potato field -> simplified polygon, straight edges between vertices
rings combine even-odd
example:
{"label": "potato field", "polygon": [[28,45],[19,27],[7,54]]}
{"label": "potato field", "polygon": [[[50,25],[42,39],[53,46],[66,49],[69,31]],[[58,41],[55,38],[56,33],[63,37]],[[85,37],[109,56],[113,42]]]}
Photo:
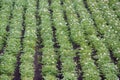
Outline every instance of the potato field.
{"label": "potato field", "polygon": [[120,0],[0,0],[0,80],[120,80]]}

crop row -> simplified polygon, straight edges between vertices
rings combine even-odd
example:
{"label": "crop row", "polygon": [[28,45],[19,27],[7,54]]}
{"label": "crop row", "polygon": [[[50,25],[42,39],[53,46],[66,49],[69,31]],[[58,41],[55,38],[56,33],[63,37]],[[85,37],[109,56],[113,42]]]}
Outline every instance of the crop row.
{"label": "crop row", "polygon": [[37,28],[36,23],[35,13],[36,7],[36,1],[32,0],[28,0],[30,1],[26,1],[26,2],[24,1],[25,4],[24,4],[27,9],[25,15],[25,20],[26,26],[25,37],[23,43],[24,48],[23,50],[23,54],[21,56],[21,61],[20,59],[21,63],[20,67],[21,79],[24,80],[32,80],[34,76],[34,63],[33,65],[35,51],[36,41],[37,37],[36,39],[37,35],[36,37],[36,26]]}
{"label": "crop row", "polygon": [[102,31],[103,36],[104,34],[104,39],[102,39],[105,44],[107,47],[109,49],[113,51],[113,56],[116,57],[116,58],[119,63],[119,50],[120,46],[119,48],[120,41],[119,43],[119,36],[118,38],[112,29],[111,29],[109,25],[107,25],[105,20],[103,16],[102,15],[101,11],[97,8],[97,6],[96,2],[89,2],[88,0],[89,7],[93,15],[93,19],[94,19],[97,26],[97,28],[101,33]]}
{"label": "crop row", "polygon": [[[87,8],[85,1],[83,6],[83,2],[81,1],[77,2],[81,5],[78,6],[82,8],[82,10],[80,8],[76,7],[78,10],[78,12],[82,12],[81,11],[84,10],[83,13],[78,13],[80,14],[80,18],[84,21],[81,21],[81,26],[83,26],[83,30],[85,31],[85,36],[88,40],[88,41],[91,45],[93,49],[94,47],[94,50],[98,52],[96,52],[96,57],[98,57],[96,62],[98,66],[98,68],[99,68],[101,73],[103,74],[105,78],[109,80],[110,78],[111,80],[111,77],[107,75],[116,74],[111,72],[117,72],[116,67],[113,63],[111,63],[110,55],[105,45],[100,39],[101,38],[98,38],[96,34],[94,33],[96,33],[94,27],[96,27],[92,24],[94,24],[91,18],[90,17],[90,16],[87,11],[86,11],[84,6],[86,6]],[[110,65],[111,67],[110,66],[108,71],[107,69],[109,68],[105,66],[107,65]],[[115,77],[113,78],[117,79],[117,77],[118,76],[114,75]],[[113,71],[108,73],[109,70],[111,70]],[[91,34],[90,32],[91,30]]]}
{"label": "crop row", "polygon": [[60,0],[55,0],[57,1],[52,1],[51,8],[53,11],[53,23],[54,21],[53,25],[56,29],[56,37],[58,40],[59,46],[60,44],[59,55],[61,56],[60,59],[62,63],[62,70],[61,70],[64,77],[63,78],[64,80],[69,79],[75,80],[76,79],[75,70],[75,64],[73,59],[75,55],[75,53],[73,51],[72,46],[69,40],[68,33],[67,29],[66,22],[64,21],[62,8],[60,4]]}
{"label": "crop row", "polygon": [[[12,10],[12,15],[17,17],[12,18],[9,25],[10,29],[8,38],[7,45],[2,55],[0,55],[1,58],[0,59],[1,64],[0,65],[0,76],[1,74],[0,79],[3,80],[10,80],[14,78],[13,74],[14,75],[15,66],[17,65],[15,65],[17,61],[16,58],[16,57],[20,50],[20,43],[21,29],[22,29],[21,26],[22,17],[19,16],[22,16],[21,7],[19,7],[15,6],[14,9],[15,10]],[[12,7],[14,6],[11,6],[12,9],[13,9]],[[8,5],[7,3],[6,7]],[[5,8],[8,9],[10,8]]]}
{"label": "crop row", "polygon": [[[79,49],[80,54],[79,52],[80,58],[80,63],[82,67],[83,75],[84,76],[82,76],[84,80],[88,80],[88,79],[92,80],[93,79],[98,80],[100,79],[99,75],[100,75],[95,64],[94,63],[94,62],[91,57],[92,51],[92,50],[88,45],[86,38],[85,40],[84,30],[82,29],[86,23],[85,22],[83,26],[82,27],[81,23],[78,22],[80,22],[74,9],[74,5],[78,6],[75,4],[79,2],[75,1],[73,2],[67,1],[65,1],[65,5],[66,13],[68,17],[68,20],[71,31],[71,37],[74,42],[80,45],[80,51]],[[79,6],[79,9],[83,9],[83,8]],[[75,3],[71,5],[70,5],[71,3]],[[88,67],[89,65],[89,69],[88,71]],[[78,12],[83,12],[81,11],[80,11]],[[90,33],[90,30],[89,31]]]}
{"label": "crop row", "polygon": [[[120,65],[120,56],[119,52],[120,48],[119,36],[120,26],[118,14],[114,9],[113,3],[117,4],[118,0],[110,1],[106,3],[105,1],[91,0],[33,0],[9,0],[11,1],[2,0],[0,3],[0,61],[0,80],[40,80],[38,79],[45,80],[58,80],[56,79],[63,80],[102,80],[106,79],[107,80],[118,80],[120,72],[119,73]],[[117,5],[115,5],[116,10],[118,10]],[[112,5],[112,7],[109,6]]]}
{"label": "crop row", "polygon": [[120,20],[120,9],[119,8],[120,4],[119,0],[110,0],[108,4],[110,8],[114,10],[115,13],[118,17]]}
{"label": "crop row", "polygon": [[51,79],[52,80],[56,80],[57,78],[56,79],[57,71],[56,65],[57,61],[56,57],[57,59],[56,55],[57,57],[57,55],[54,50],[54,42],[52,41],[53,37],[53,33],[51,25],[50,13],[48,9],[49,9],[49,5],[47,0],[46,1],[42,0],[40,0],[39,3],[40,7],[39,11],[39,15],[41,18],[41,23],[39,27],[40,27],[40,31],[39,32],[41,33],[41,37],[43,41],[42,42],[42,43],[44,46],[41,51],[42,51],[42,65],[43,63],[42,68],[42,75],[45,80]]}
{"label": "crop row", "polygon": [[[107,49],[103,43],[104,42],[100,41],[100,39],[96,37],[95,33],[96,33],[94,29],[92,28],[94,27],[93,24],[92,20],[91,20],[89,15],[88,14],[85,9],[82,1],[80,1],[76,2],[78,1],[74,2],[76,9],[77,7],[78,15],[79,13],[81,18],[79,19],[81,20],[80,24],[82,28],[80,29],[83,29],[85,31],[85,35],[88,39],[89,37],[89,41],[86,42],[90,42],[97,51],[98,61],[97,60],[98,66],[103,74],[105,75],[106,73],[106,76],[105,77],[109,79],[112,79],[108,76],[107,72],[109,71],[105,69],[109,68],[105,66],[107,64],[103,62],[105,59],[106,61],[108,64],[108,65],[111,64],[110,70],[111,69],[113,72],[114,70],[116,74],[117,70],[116,72],[116,65],[115,67],[113,63],[111,63],[111,61],[108,50]],[[69,8],[70,10],[70,12],[67,14],[70,16],[69,14],[71,14],[71,11],[73,9]],[[114,78],[117,79],[117,75],[116,77],[117,73]],[[81,5],[76,5],[78,3]],[[99,42],[98,43],[98,44],[95,43]],[[100,47],[103,46],[103,48]],[[67,10],[68,12],[68,7]],[[111,73],[110,71],[110,73],[109,76]]]}
{"label": "crop row", "polygon": [[[119,20],[117,16],[111,8],[110,10],[108,3],[107,5],[105,1],[98,1],[97,3],[98,7],[101,11],[103,14],[103,16],[108,24],[110,27],[111,25],[111,27],[117,35],[119,38],[120,29],[120,25]],[[104,12],[105,13],[103,13],[103,12]]]}
{"label": "crop row", "polygon": [[[1,1],[1,4],[2,6],[1,6],[1,10],[0,13],[1,15],[0,15],[0,50],[2,51],[0,53],[2,52],[3,49],[4,48],[5,42],[6,41],[6,37],[7,37],[8,33],[7,31],[8,31],[9,27],[10,20],[9,19],[10,19],[10,13],[11,13],[11,11],[14,8],[11,6],[12,4],[9,3],[6,3],[6,1]],[[6,30],[7,29],[7,31]],[[3,5],[2,4],[3,4]]]}

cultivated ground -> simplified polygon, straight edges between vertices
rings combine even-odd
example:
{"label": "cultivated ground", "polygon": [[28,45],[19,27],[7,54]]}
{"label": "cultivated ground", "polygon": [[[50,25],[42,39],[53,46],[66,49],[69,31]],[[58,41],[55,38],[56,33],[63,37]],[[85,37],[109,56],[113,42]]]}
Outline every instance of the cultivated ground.
{"label": "cultivated ground", "polygon": [[120,80],[120,0],[0,0],[0,80]]}

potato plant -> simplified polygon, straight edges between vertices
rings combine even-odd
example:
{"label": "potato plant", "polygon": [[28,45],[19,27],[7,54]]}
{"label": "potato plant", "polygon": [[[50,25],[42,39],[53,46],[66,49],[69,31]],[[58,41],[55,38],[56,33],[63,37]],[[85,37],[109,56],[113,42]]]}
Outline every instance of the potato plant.
{"label": "potato plant", "polygon": [[119,80],[120,78],[120,33],[120,23],[119,16],[120,18],[119,0],[0,0],[0,80]]}

